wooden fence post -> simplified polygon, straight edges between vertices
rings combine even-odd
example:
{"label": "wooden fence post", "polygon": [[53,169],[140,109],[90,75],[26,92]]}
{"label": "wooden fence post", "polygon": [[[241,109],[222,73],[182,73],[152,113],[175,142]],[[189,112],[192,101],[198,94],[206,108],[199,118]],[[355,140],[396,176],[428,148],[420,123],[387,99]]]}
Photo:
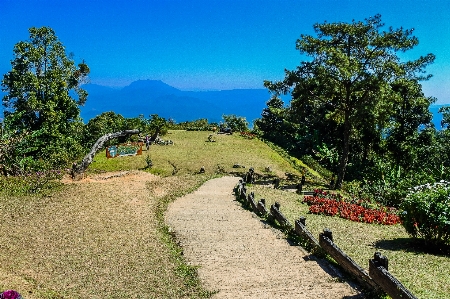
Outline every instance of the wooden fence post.
{"label": "wooden fence post", "polygon": [[294,231],[297,235],[306,240],[306,241],[312,248],[312,252],[314,252],[321,249],[321,248],[318,241],[313,236],[306,227],[306,217],[302,216],[297,220],[295,222],[295,226]]}
{"label": "wooden fence post", "polygon": [[276,202],[271,206],[270,211],[270,215],[277,220],[281,227],[286,230],[290,230],[293,228],[289,221],[288,220],[280,211],[280,204],[277,202]]}
{"label": "wooden fence post", "polygon": [[250,206],[251,206],[252,210],[256,213],[258,212],[258,210],[256,206],[256,204],[254,200],[254,192],[251,192],[247,197],[247,201]]}
{"label": "wooden fence post", "polygon": [[369,274],[372,279],[382,288],[384,292],[394,299],[418,299],[407,289],[393,276],[392,276],[388,270],[388,259],[379,252],[376,252],[373,259],[369,260]]}
{"label": "wooden fence post", "polygon": [[258,213],[262,216],[266,216],[269,212],[267,210],[265,206],[266,204],[265,199],[260,199],[260,201],[258,201],[257,206]]}
{"label": "wooden fence post", "polygon": [[328,229],[324,229],[324,232],[319,235],[319,243],[322,249],[328,254],[348,273],[355,277],[356,280],[362,285],[367,288],[375,290],[376,293],[380,292],[380,288],[364,269],[357,264],[337,246],[334,244],[331,230]]}

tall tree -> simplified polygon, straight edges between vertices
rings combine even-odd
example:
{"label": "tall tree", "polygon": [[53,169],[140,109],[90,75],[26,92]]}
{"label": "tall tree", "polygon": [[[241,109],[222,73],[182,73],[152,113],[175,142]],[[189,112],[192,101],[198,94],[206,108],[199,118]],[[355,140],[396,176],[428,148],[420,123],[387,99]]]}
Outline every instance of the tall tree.
{"label": "tall tree", "polygon": [[407,51],[418,44],[418,39],[412,35],[413,30],[396,29],[390,28],[386,31],[381,31],[383,25],[380,14],[362,21],[332,23],[315,24],[314,29],[317,36],[303,35],[297,40],[296,47],[299,52],[312,58],[308,61],[304,61],[294,71],[286,71],[285,80],[278,82],[265,81],[265,86],[275,93],[285,93],[292,92],[293,100],[306,101],[313,107],[321,107],[325,109],[325,118],[334,121],[341,139],[336,187],[340,188],[344,178],[352,145],[360,136],[364,136],[366,144],[360,148],[366,147],[379,137],[391,114],[394,104],[393,97],[395,93],[390,84],[400,78],[407,78],[411,80],[422,80],[430,77],[423,75],[424,67],[434,61],[434,55],[430,54],[413,61],[401,62],[397,53]]}
{"label": "tall tree", "polygon": [[[51,28],[47,27],[35,28],[29,28],[30,40],[22,41],[13,46],[14,58],[11,62],[12,70],[5,74],[2,81],[2,89],[7,93],[3,99],[5,123],[10,130],[20,132],[32,132],[28,141],[30,148],[30,156],[58,160],[59,152],[65,153],[70,152],[74,154],[79,152],[80,146],[76,136],[81,130],[80,112],[79,105],[83,105],[87,98],[87,92],[80,87],[86,80],[90,70],[84,61],[76,66],[71,55],[66,55],[65,49]],[[71,98],[74,93],[78,99]]]}
{"label": "tall tree", "polygon": [[391,156],[391,160],[404,169],[410,170],[422,162],[417,159],[418,149],[424,146],[430,146],[430,144],[423,143],[423,137],[429,132],[422,130],[419,133],[418,127],[431,124],[432,114],[429,110],[429,106],[436,101],[433,97],[425,97],[422,91],[419,83],[415,80],[409,80],[402,78],[392,83],[391,87],[395,94],[393,112],[390,118],[389,126],[385,131],[387,148]]}
{"label": "tall tree", "polygon": [[267,108],[264,108],[261,115],[262,117],[254,122],[254,131],[261,135],[261,137],[279,145],[290,151],[295,150],[299,142],[298,138],[300,129],[296,122],[291,121],[288,107],[285,107],[284,102],[277,96],[273,96],[266,102]]}

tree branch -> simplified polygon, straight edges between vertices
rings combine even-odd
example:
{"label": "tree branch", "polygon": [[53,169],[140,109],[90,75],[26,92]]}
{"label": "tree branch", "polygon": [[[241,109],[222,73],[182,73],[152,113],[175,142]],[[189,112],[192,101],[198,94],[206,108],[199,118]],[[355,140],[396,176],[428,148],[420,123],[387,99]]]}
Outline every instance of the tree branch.
{"label": "tree branch", "polygon": [[136,130],[128,130],[111,133],[105,135],[99,138],[96,143],[92,147],[90,152],[85,156],[79,165],[74,162],[71,173],[73,179],[79,178],[85,171],[92,162],[94,157],[98,150],[102,148],[105,142],[114,138],[125,136],[127,135],[138,134],[140,130],[134,129]]}

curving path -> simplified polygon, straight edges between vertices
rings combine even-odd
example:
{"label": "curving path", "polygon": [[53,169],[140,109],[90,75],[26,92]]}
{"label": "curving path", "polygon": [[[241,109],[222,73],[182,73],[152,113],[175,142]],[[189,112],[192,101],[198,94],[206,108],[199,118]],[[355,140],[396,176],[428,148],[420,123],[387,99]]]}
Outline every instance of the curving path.
{"label": "curving path", "polygon": [[218,291],[212,298],[322,298],[361,298],[359,292],[332,275],[333,271],[324,264],[322,265],[300,247],[291,245],[276,231],[264,225],[256,215],[242,208],[233,195],[233,189],[240,179],[235,177],[224,177],[208,181],[196,191],[171,203],[166,214],[166,221],[184,249],[184,255],[190,264],[199,266],[199,275],[206,288]]}

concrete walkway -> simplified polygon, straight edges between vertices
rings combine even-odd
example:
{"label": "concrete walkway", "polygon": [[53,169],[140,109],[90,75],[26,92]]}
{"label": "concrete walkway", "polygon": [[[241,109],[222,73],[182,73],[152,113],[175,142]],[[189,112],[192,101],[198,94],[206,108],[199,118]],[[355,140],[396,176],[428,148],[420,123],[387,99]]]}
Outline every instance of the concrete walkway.
{"label": "concrete walkway", "polygon": [[362,298],[359,293],[333,275],[326,263],[320,264],[299,246],[292,246],[283,238],[281,233],[264,224],[255,214],[242,208],[233,195],[233,189],[240,179],[235,177],[224,177],[208,181],[196,191],[171,203],[166,214],[166,222],[175,233],[184,250],[184,255],[190,264],[199,266],[199,277],[208,289],[219,291],[212,298],[322,298]]}

